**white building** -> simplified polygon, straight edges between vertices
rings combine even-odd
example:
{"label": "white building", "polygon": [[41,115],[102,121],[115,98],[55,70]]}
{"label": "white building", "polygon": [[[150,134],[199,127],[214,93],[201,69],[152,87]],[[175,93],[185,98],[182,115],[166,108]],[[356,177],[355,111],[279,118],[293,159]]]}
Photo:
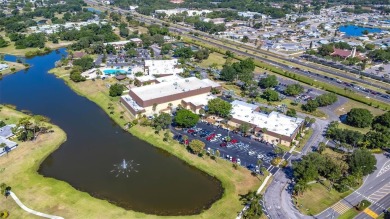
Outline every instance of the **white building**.
{"label": "white building", "polygon": [[178,66],[179,64],[177,59],[174,59],[170,60],[145,60],[144,68],[145,70],[145,74],[150,75],[175,75],[183,72],[183,69]]}
{"label": "white building", "polygon": [[296,118],[287,116],[281,113],[273,111],[269,114],[259,112],[259,107],[253,104],[249,104],[245,102],[235,100],[232,103],[232,110],[231,114],[232,118],[229,122],[229,126],[230,125],[237,128],[243,123],[249,124],[255,133],[261,133],[263,139],[268,142],[275,144],[280,144],[290,146],[292,142],[300,130],[303,126],[304,120],[300,118]]}
{"label": "white building", "polygon": [[0,71],[2,71],[7,69],[10,67],[6,64],[0,64]]}

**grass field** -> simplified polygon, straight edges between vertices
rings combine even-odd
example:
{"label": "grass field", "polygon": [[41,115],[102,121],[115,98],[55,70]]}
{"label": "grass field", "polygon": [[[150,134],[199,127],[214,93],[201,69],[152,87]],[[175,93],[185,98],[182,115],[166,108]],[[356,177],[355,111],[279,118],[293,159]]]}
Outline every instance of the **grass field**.
{"label": "grass field", "polygon": [[339,115],[343,115],[347,113],[353,108],[362,108],[367,109],[375,116],[383,114],[385,111],[381,109],[370,106],[356,101],[351,100],[347,100],[349,101],[347,102],[335,110],[335,114]]}
{"label": "grass field", "polygon": [[350,209],[343,214],[338,217],[338,219],[352,219],[357,215],[359,214],[359,210],[358,212],[357,210],[353,208],[351,209]]}
{"label": "grass field", "polygon": [[200,66],[203,68],[207,68],[211,66],[209,65],[215,64],[213,63],[217,64],[217,67],[218,69],[222,69],[222,66],[225,64],[226,60],[226,59],[223,55],[219,53],[213,52],[212,54],[211,52],[208,58],[208,59],[202,61],[199,65]]}
{"label": "grass field", "polygon": [[[5,64],[6,64],[10,67],[8,69],[1,71],[0,72],[1,75],[0,76],[3,75],[3,76],[9,74],[17,72],[26,68],[26,66],[23,66],[25,65],[20,63],[14,62],[3,61],[1,62],[0,63]],[[15,70],[10,70],[13,69]]]}
{"label": "grass field", "polygon": [[296,205],[301,212],[308,215],[315,215],[321,212],[334,204],[351,193],[351,190],[344,193],[340,193],[334,190],[328,191],[326,187],[319,183],[314,183],[316,184],[311,184],[309,189],[301,196],[294,199],[297,203]]}
{"label": "grass field", "polygon": [[[175,141],[164,142],[161,135],[156,135],[150,127],[135,126],[129,130],[132,134],[178,157],[186,162],[190,165],[194,166],[207,173],[217,178],[221,181],[225,191],[222,198],[212,205],[211,208],[198,215],[192,216],[170,217],[163,217],[166,218],[229,218],[235,217],[242,208],[241,202],[239,200],[239,194],[245,194],[250,190],[254,190],[258,188],[265,176],[258,178],[252,176],[249,171],[243,168],[236,170],[233,168],[231,163],[223,160],[214,161],[208,158],[204,159],[198,157],[187,152],[185,148]],[[133,119],[126,113],[124,118],[120,118],[120,112],[124,110],[118,102],[118,98],[112,98],[108,96],[108,89],[106,86],[107,83],[114,83],[115,79],[105,80],[88,81],[80,83],[74,83],[66,76],[60,78],[62,78],[72,89],[96,103],[106,111],[109,116],[119,124],[122,125]],[[77,212],[79,212],[86,217],[79,217],[82,218],[140,218],[156,218],[156,216],[139,213],[131,211],[126,211],[112,205],[105,205],[97,204],[96,209],[85,208],[77,208]],[[67,71],[61,68],[50,71],[57,75],[66,75]],[[113,115],[108,112],[112,110],[106,109],[109,103],[114,105]],[[107,217],[99,216],[99,209],[101,209]],[[116,215],[124,215],[119,217]]]}
{"label": "grass field", "polygon": [[[0,48],[0,53],[7,54],[9,54],[17,56],[25,56],[26,52],[34,51],[38,49],[39,48],[32,48],[20,49],[16,49],[14,45],[14,42],[11,42],[9,46],[2,48]],[[45,45],[47,47],[54,50],[57,49],[68,46],[69,45],[73,43],[74,42],[61,41],[57,44],[53,44],[52,42],[46,42]]]}

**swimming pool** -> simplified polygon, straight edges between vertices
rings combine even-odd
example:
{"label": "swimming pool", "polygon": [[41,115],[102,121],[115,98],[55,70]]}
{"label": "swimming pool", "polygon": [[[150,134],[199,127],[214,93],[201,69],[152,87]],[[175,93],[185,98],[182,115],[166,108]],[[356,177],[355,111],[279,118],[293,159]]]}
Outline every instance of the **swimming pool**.
{"label": "swimming pool", "polygon": [[103,71],[105,75],[118,74],[127,74],[127,71],[126,71],[122,69],[105,69],[107,70],[103,70]]}

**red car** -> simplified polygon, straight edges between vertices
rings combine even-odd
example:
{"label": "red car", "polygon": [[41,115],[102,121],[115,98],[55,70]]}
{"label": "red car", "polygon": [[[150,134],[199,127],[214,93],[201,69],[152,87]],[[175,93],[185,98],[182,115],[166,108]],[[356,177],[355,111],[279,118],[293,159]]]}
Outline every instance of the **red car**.
{"label": "red car", "polygon": [[192,129],[190,129],[186,132],[189,133],[190,133],[190,134],[196,131]]}
{"label": "red car", "polygon": [[184,145],[188,145],[189,144],[189,140],[187,139],[188,140],[184,140],[183,143]]}
{"label": "red car", "polygon": [[237,163],[237,158],[233,157],[232,160],[233,163]]}
{"label": "red car", "polygon": [[233,144],[237,143],[238,141],[235,139],[231,139],[230,143],[231,142]]}
{"label": "red car", "polygon": [[220,147],[226,147],[227,145],[227,143],[222,143],[221,142]]}

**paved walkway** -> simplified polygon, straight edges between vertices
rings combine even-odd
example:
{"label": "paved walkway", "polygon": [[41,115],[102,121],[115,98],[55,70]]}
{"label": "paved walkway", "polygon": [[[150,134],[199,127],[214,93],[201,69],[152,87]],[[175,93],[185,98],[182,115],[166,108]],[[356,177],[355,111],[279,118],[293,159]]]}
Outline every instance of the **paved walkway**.
{"label": "paved walkway", "polygon": [[11,191],[10,194],[11,196],[20,207],[24,210],[32,214],[43,217],[53,219],[64,219],[63,217],[51,215],[39,212],[31,209],[24,205],[15,194]]}

